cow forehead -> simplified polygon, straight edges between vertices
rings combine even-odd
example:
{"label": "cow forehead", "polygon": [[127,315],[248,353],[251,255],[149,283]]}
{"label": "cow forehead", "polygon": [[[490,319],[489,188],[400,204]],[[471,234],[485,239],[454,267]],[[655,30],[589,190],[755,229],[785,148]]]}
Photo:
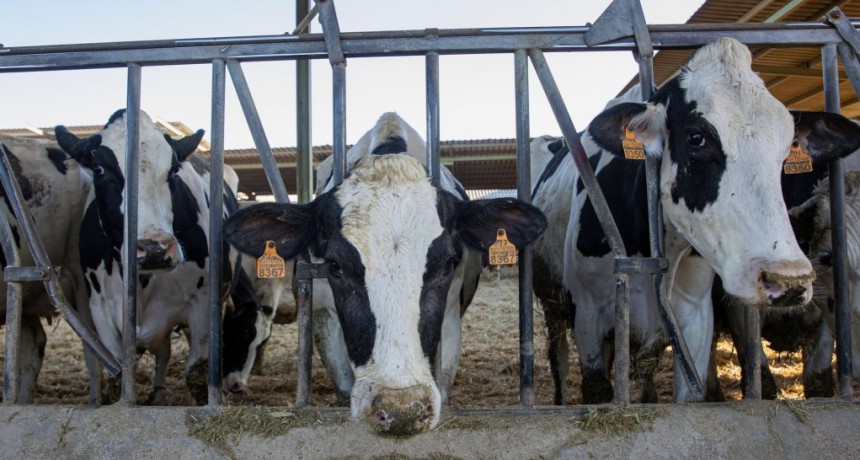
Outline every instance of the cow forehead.
{"label": "cow forehead", "polygon": [[393,257],[410,257],[419,260],[422,274],[428,247],[443,231],[437,207],[437,191],[430,183],[423,166],[414,159],[405,155],[391,155],[377,156],[371,155],[361,160],[353,169],[336,194],[337,199],[341,207],[342,236],[355,247],[369,271],[374,270],[373,261],[377,259],[389,259]]}
{"label": "cow forehead", "polygon": [[[173,149],[164,139],[163,134],[145,113],[141,112],[139,119],[139,154],[140,168],[141,172],[152,171],[157,174],[167,172],[171,167],[173,160]],[[125,158],[126,146],[126,126],[125,115],[114,120],[98,133],[102,136],[102,145],[112,150],[117,157],[121,169],[124,173],[126,166],[125,161],[119,160]]]}

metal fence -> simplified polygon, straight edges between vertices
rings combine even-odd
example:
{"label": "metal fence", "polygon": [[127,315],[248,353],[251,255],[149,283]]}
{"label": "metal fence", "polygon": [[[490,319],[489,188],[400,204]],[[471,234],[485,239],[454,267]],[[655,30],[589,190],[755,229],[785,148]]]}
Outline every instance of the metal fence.
{"label": "metal fence", "polygon": [[[667,264],[662,255],[657,159],[646,159],[651,258],[629,258],[543,53],[550,52],[613,51],[631,52],[638,63],[643,99],[654,93],[652,60],[655,49],[696,48],[722,37],[732,37],[748,45],[821,47],[827,111],[839,112],[837,54],[841,59],[856,93],[860,91],[860,37],[853,24],[837,8],[828,13],[827,23],[749,24],[715,24],[647,26],[639,0],[615,0],[592,26],[437,30],[340,33],[333,0],[318,0],[311,10],[306,0],[297,0],[297,17],[302,18],[294,35],[169,40],[8,48],[0,50],[0,73],[119,67],[128,68],[126,196],[130,197],[126,214],[126,241],[137,241],[138,112],[140,104],[141,66],[212,64],[211,207],[221,207],[226,73],[231,77],[273,193],[279,203],[289,201],[241,67],[241,62],[287,60],[298,61],[299,200],[309,200],[310,178],[308,59],[330,59],[333,75],[334,180],[341,181],[345,171],[346,59],[376,56],[425,56],[426,73],[428,170],[434,183],[439,178],[439,63],[440,55],[502,53],[512,55],[515,73],[518,197],[530,202],[528,65],[532,64],[547,97],[616,259],[617,297],[615,339],[615,403],[628,404],[628,278],[633,273],[653,273],[658,295]],[[44,281],[54,303],[113,374],[122,371],[122,400],[135,404],[135,314],[137,302],[136,263],[135,245],[127,244],[124,270],[127,296],[124,303],[123,354],[120,366],[68,306],[47,257],[37,259],[37,267],[19,267],[8,224],[3,218],[0,222],[0,241],[10,265],[6,269],[8,289],[4,402],[14,403],[17,392],[17,336],[21,312],[20,282]],[[846,248],[841,159],[830,164],[831,200],[837,322],[838,391],[844,398],[852,396]],[[310,263],[306,253],[297,264],[299,348],[297,405],[308,406],[310,399],[312,279],[324,273],[320,265]],[[520,348],[520,402],[527,407],[534,406],[534,366],[531,250],[524,250],[519,264]],[[211,290],[209,405],[220,405],[221,365],[221,293]],[[658,298],[662,318],[692,394],[702,395],[703,388],[670,309]],[[210,214],[210,286],[220,286],[222,215],[216,211]],[[18,222],[30,222],[6,163],[0,162],[0,178],[14,207]],[[760,365],[758,352],[749,355],[747,397],[760,398]],[[748,307],[748,341],[760,342],[758,311]],[[22,233],[35,254],[40,243],[33,229],[24,227]],[[303,33],[318,13],[324,34]]]}

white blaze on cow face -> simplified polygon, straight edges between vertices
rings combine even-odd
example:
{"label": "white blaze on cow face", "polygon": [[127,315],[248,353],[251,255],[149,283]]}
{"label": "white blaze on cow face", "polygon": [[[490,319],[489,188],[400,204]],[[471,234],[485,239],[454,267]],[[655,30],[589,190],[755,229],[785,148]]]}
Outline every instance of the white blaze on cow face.
{"label": "white blaze on cow face", "polygon": [[365,271],[364,282],[370,309],[376,322],[375,338],[369,360],[355,367],[356,380],[352,392],[352,416],[381,417],[396,417],[375,406],[396,405],[406,401],[415,401],[417,411],[430,410],[428,416],[417,422],[432,427],[438,421],[441,402],[419,334],[420,303],[428,252],[432,243],[444,233],[437,207],[437,193],[428,180],[423,167],[409,156],[393,155],[375,156],[371,155],[358,163],[336,193],[338,202],[342,208],[342,235],[356,250]]}
{"label": "white blaze on cow face", "polygon": [[794,136],[793,120],[786,108],[769,93],[761,79],[752,71],[750,51],[736,40],[722,39],[697,51],[678,79],[683,100],[677,97],[665,101],[669,129],[666,152],[662,164],[661,187],[666,214],[688,240],[720,275],[728,292],[753,305],[796,305],[811,300],[812,267],[797,245],[791,230],[780,187],[780,172]]}
{"label": "white blaze on cow face", "polygon": [[[164,135],[144,112],[140,112],[139,125],[138,222],[137,258],[142,273],[174,268],[184,260],[181,247],[173,234],[173,207],[168,181],[168,176],[177,160],[174,151],[165,139]],[[98,133],[101,137],[101,146],[112,151],[123,180],[127,179],[126,162],[126,124],[124,111],[122,115],[114,118]],[[96,176],[108,166],[98,164],[99,154],[96,154],[93,171]],[[121,197],[120,212],[125,215],[127,201],[124,188]],[[121,250],[122,258],[127,251]]]}

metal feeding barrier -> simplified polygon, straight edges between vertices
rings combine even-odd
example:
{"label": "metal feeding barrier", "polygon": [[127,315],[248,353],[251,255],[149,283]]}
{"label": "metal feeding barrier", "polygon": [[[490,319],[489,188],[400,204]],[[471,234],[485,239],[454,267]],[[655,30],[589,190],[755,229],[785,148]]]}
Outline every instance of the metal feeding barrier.
{"label": "metal feeding barrier", "polygon": [[[346,145],[346,73],[347,59],[376,56],[424,56],[426,69],[427,163],[430,179],[437,185],[440,173],[439,145],[439,61],[441,55],[504,53],[513,55],[516,114],[518,198],[530,202],[529,107],[528,61],[533,65],[616,260],[615,403],[629,404],[629,275],[653,274],[661,317],[692,395],[703,397],[703,387],[672,312],[661,295],[661,284],[669,263],[663,258],[657,158],[646,157],[646,166],[651,258],[629,257],[544,55],[548,52],[630,51],[638,63],[643,100],[648,100],[654,92],[653,61],[654,49],[694,49],[722,37],[732,37],[750,46],[821,46],[826,110],[839,113],[837,54],[856,92],[860,93],[860,34],[838,8],[827,13],[827,23],[647,25],[639,0],[615,0],[592,26],[466,29],[341,33],[333,0],[317,0],[311,9],[308,0],[297,0],[297,28],[291,35],[208,38],[48,46],[0,48],[0,73],[117,67],[128,68],[127,131],[127,186],[126,241],[135,241],[137,214],[138,116],[142,66],[196,64],[212,64],[211,206],[221,207],[224,146],[224,108],[226,72],[230,74],[270,186],[278,202],[287,203],[289,199],[242,70],[241,62],[288,60],[297,61],[297,108],[299,201],[309,201],[311,194],[309,59],[329,59],[333,77],[333,179],[340,184],[347,170]],[[830,165],[833,247],[839,394],[851,399],[850,322],[841,159]],[[17,386],[17,338],[21,314],[19,282],[44,279],[53,299],[63,297],[47,258],[37,258],[37,267],[20,267],[8,223],[0,214],[0,242],[10,264],[6,271],[8,289],[4,401],[13,402]],[[312,279],[326,276],[325,264],[311,264],[307,253],[299,255],[296,267],[299,339],[297,406],[310,405],[312,344]],[[526,247],[519,261],[520,401],[524,407],[534,407],[534,376],[532,250]],[[135,247],[129,243],[124,263],[126,294],[123,322],[122,400],[135,404],[135,335],[137,292]],[[221,294],[213,289],[210,295],[209,405],[221,404]],[[65,302],[54,303],[113,374],[121,368],[89,329],[85,328]],[[220,286],[222,213],[210,213],[210,286]],[[29,216],[5,161],[0,163],[0,177],[19,222],[29,222]],[[747,365],[747,398],[760,399],[760,356],[752,352]],[[747,341],[757,347],[761,340],[758,309],[747,308]],[[24,237],[35,255],[40,242],[33,229],[24,225]],[[310,34],[305,31],[318,13],[324,34]]]}

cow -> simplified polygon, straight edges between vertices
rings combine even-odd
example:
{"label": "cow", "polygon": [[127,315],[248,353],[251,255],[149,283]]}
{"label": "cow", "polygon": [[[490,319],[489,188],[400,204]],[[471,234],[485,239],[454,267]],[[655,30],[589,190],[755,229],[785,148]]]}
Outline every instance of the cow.
{"label": "cow", "polygon": [[[53,265],[61,268],[60,279],[64,294],[74,308],[86,319],[87,295],[77,249],[81,218],[87,195],[92,184],[91,174],[73,161],[52,141],[4,136],[0,138],[12,168],[11,174],[16,178],[35,225],[35,229],[45,248],[48,257]],[[17,395],[10,395],[22,403],[32,403],[46,343],[46,337],[40,318],[56,316],[56,312],[42,283],[23,283],[21,332],[19,346],[19,386]],[[33,257],[10,207],[9,199],[4,190],[0,189],[4,200],[3,211],[10,224],[14,244],[17,248],[22,266],[34,266]],[[6,322],[6,300],[0,303],[0,321]],[[0,283],[0,298],[6,299],[6,283]],[[0,262],[4,268],[7,264],[7,256],[0,251]],[[94,356],[87,352],[87,360],[95,360]],[[95,397],[91,389],[90,399]]]}
{"label": "cow", "polygon": [[287,260],[308,249],[314,260],[328,263],[327,283],[336,311],[338,327],[354,377],[350,398],[352,417],[365,419],[379,434],[410,435],[427,431],[438,424],[442,400],[440,379],[450,370],[436,355],[450,328],[445,323],[453,319],[459,334],[460,297],[464,262],[476,251],[486,251],[495,241],[500,228],[506,230],[509,241],[521,248],[538,237],[546,222],[536,207],[511,199],[468,201],[457,193],[444,169],[439,188],[432,184],[422,163],[408,152],[424,149],[423,141],[407,123],[394,113],[383,114],[373,128],[349,151],[349,173],[341,184],[331,184],[308,205],[264,203],[239,211],[225,224],[225,237],[242,252],[259,257],[268,239],[275,242],[279,256]]}
{"label": "cow", "polygon": [[[819,164],[854,151],[860,141],[842,116],[823,113],[800,113],[794,116],[768,92],[762,80],[752,70],[749,48],[734,39],[722,38],[697,50],[678,75],[658,90],[648,102],[620,102],[607,108],[592,121],[581,138],[630,256],[650,256],[646,199],[644,161],[623,159],[622,139],[633,137],[641,143],[645,154],[661,160],[659,176],[660,198],[664,212],[665,254],[670,264],[662,286],[661,298],[674,313],[698,374],[707,377],[713,329],[711,290],[715,273],[721,276],[725,290],[745,304],[764,309],[794,307],[808,303],[812,296],[813,268],[795,240],[780,189],[780,172],[794,140]],[[584,403],[606,402],[613,397],[608,377],[615,295],[612,253],[569,155],[549,164],[534,192],[534,203],[546,213],[550,229],[535,245],[536,294],[539,275],[548,278],[540,282],[556,286],[548,298],[562,301],[543,303],[545,309],[556,308],[576,312],[571,318],[574,339],[579,351]],[[631,275],[630,341],[633,374],[647,374],[657,362],[652,357],[669,343],[656,309],[654,289],[648,275]],[[676,359],[673,386],[675,401],[698,401],[684,381]],[[654,399],[653,388],[643,388],[643,400]]]}
{"label": "cow", "polygon": [[[154,386],[149,401],[154,404],[162,402],[166,369],[170,354],[170,333],[177,327],[187,327],[190,344],[186,368],[186,385],[198,404],[206,403],[209,347],[209,262],[209,162],[194,153],[203,135],[203,130],[178,140],[172,139],[157,128],[148,115],[140,111],[139,146],[138,239],[135,243],[137,252],[138,284],[137,346],[153,353],[156,359]],[[92,173],[94,185],[88,197],[80,232],[80,257],[90,296],[90,312],[98,335],[116,359],[122,356],[121,334],[123,298],[125,294],[121,261],[125,256],[124,232],[126,156],[126,110],[119,110],[112,115],[101,130],[86,139],[80,139],[60,125],[55,130],[60,147]],[[229,246],[224,242],[223,281],[229,284],[235,271],[229,259]],[[236,208],[236,201],[229,186],[224,186],[224,214],[229,216]],[[90,379],[100,380],[101,373],[98,369]],[[92,386],[99,387],[101,382],[91,381]],[[227,286],[216,286],[226,292]]]}

